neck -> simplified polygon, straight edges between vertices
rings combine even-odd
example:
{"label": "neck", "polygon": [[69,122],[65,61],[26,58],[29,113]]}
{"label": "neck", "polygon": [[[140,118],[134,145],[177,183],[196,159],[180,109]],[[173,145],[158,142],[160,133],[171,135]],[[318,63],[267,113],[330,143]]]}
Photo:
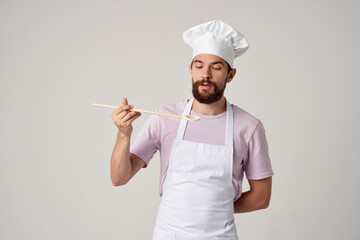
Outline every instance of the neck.
{"label": "neck", "polygon": [[221,99],[216,102],[209,104],[205,104],[198,102],[195,98],[193,105],[192,110],[200,114],[205,115],[217,115],[222,113],[226,111],[226,101],[224,96],[222,96]]}

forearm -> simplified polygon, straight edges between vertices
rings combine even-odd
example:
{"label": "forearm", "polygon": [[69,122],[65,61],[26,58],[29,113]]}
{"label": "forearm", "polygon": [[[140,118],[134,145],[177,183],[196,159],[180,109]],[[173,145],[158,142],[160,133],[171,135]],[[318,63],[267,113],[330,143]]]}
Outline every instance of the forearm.
{"label": "forearm", "polygon": [[131,168],[132,168],[131,164],[130,155],[130,141],[131,135],[125,135],[119,132],[117,136],[117,139],[112,153],[111,160],[111,178],[113,185],[117,186],[125,184],[129,181],[131,173]]}
{"label": "forearm", "polygon": [[234,202],[234,213],[244,213],[258,210],[263,209],[267,207],[266,201],[262,198],[255,192],[250,190],[251,191],[244,192],[239,199]]}

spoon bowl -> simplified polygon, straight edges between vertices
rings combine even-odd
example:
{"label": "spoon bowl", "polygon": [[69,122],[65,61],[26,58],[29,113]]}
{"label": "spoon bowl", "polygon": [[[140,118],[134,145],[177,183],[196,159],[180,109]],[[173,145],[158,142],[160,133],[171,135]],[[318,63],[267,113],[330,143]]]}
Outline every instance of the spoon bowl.
{"label": "spoon bowl", "polygon": [[196,115],[185,115],[182,117],[186,120],[192,121],[196,121],[200,120],[200,117]]}

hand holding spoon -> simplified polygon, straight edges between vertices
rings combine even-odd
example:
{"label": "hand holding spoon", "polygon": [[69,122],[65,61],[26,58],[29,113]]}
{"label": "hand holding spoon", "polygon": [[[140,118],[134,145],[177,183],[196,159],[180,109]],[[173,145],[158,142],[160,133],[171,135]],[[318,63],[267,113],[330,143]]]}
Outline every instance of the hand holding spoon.
{"label": "hand holding spoon", "polygon": [[[196,121],[200,120],[200,117],[196,115],[184,115],[184,116],[172,114],[157,112],[145,110],[137,109],[131,109],[130,111],[145,113],[152,114],[160,115],[164,116],[173,117],[184,119],[190,121]],[[93,103],[93,106],[109,108],[117,109],[119,107],[117,106],[107,105],[103,104]]]}

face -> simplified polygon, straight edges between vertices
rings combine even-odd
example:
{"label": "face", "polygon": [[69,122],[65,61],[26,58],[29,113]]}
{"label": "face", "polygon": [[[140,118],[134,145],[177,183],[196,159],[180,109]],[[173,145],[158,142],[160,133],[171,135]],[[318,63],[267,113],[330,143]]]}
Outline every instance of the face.
{"label": "face", "polygon": [[192,66],[192,68],[190,64],[190,70],[192,78],[193,84],[192,90],[194,98],[201,103],[208,104],[219,101],[223,96],[224,92],[227,82],[230,82],[234,76],[236,71],[237,70],[233,69],[228,73],[228,66],[225,60],[215,55],[209,54],[200,54],[194,57]]}

